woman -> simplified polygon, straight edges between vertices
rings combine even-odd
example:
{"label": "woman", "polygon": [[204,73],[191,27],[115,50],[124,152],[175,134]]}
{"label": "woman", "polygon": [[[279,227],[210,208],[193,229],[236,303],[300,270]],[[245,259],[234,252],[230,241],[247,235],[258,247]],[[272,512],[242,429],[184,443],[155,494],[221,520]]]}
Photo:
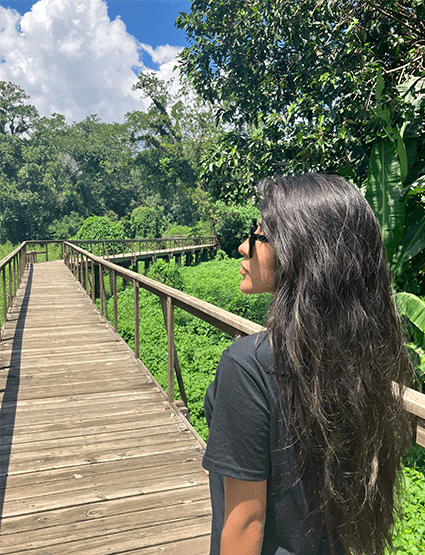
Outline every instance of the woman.
{"label": "woman", "polygon": [[291,177],[279,177],[261,182],[261,224],[240,247],[242,280],[241,291],[248,294],[268,292],[274,294],[266,332],[241,338],[223,353],[215,379],[206,392],[205,411],[210,430],[203,466],[209,471],[213,516],[211,555],[265,555],[382,554],[391,544],[394,508],[394,492],[402,453],[409,441],[409,424],[402,402],[403,389],[410,379],[410,369],[391,292],[391,279],[378,225],[372,211],[360,192],[339,176],[313,174]]}

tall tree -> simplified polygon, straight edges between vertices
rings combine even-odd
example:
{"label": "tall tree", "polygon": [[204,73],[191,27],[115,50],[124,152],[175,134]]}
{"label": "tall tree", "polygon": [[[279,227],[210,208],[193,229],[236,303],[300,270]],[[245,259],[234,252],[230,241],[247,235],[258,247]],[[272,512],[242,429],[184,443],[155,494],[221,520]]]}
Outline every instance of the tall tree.
{"label": "tall tree", "polygon": [[142,72],[134,88],[140,90],[143,98],[149,99],[151,103],[147,112],[134,111],[126,115],[126,122],[133,142],[138,145],[139,151],[134,161],[141,171],[142,179],[150,184],[151,189],[165,197],[172,195],[176,188],[186,192],[194,188],[198,180],[202,153],[212,141],[217,132],[214,118],[208,103],[202,101],[188,88],[187,84],[174,93],[172,92],[173,80],[165,82],[157,77],[154,73]]}
{"label": "tall tree", "polygon": [[[228,198],[252,193],[250,189],[260,177],[281,171],[308,170],[323,170],[337,172],[361,183],[365,182],[370,152],[375,140],[386,135],[375,93],[380,68],[385,99],[395,125],[401,127],[408,108],[400,88],[408,77],[424,78],[425,14],[425,0],[329,0],[325,1],[309,0],[193,0],[191,14],[183,14],[177,21],[178,27],[186,31],[190,46],[181,54],[181,64],[196,90],[202,97],[216,103],[229,102],[227,110],[217,107],[217,116],[229,124],[230,130],[209,151],[203,161],[203,176],[217,196]],[[418,85],[409,80],[410,88]]]}
{"label": "tall tree", "polygon": [[10,82],[0,81],[0,135],[20,135],[29,132],[38,118],[38,113],[35,107],[26,103],[29,98],[25,93],[23,89],[17,85]]}

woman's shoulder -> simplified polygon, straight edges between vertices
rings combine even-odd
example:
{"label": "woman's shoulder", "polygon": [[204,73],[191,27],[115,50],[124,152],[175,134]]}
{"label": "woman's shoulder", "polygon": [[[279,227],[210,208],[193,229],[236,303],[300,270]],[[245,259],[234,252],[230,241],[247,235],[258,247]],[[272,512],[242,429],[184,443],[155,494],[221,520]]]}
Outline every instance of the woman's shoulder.
{"label": "woman's shoulder", "polygon": [[266,331],[254,334],[245,336],[238,339],[224,351],[224,356],[233,360],[241,366],[245,368],[254,368],[267,371],[268,372],[272,372],[273,368],[272,358],[269,338]]}

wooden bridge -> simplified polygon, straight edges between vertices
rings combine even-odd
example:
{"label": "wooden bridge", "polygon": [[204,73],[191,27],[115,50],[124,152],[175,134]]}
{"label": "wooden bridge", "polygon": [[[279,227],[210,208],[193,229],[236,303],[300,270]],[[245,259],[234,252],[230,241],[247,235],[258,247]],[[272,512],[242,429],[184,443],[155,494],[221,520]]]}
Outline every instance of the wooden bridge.
{"label": "wooden bridge", "polygon": [[[200,465],[205,444],[186,420],[183,403],[174,400],[174,375],[176,371],[183,400],[184,394],[174,342],[174,306],[179,307],[216,326],[235,337],[260,331],[260,326],[98,257],[70,243],[64,243],[64,260],[31,264],[24,243],[0,263],[0,270],[6,319],[2,332],[0,350],[0,553],[37,555],[78,554],[90,555],[127,554],[201,555],[208,552],[211,517],[207,476]],[[168,392],[164,392],[138,358],[138,315],[140,286],[161,298],[168,335]],[[116,283],[118,276],[134,285],[135,354],[117,334]],[[425,396],[408,389],[406,400],[408,410],[425,419]],[[105,279],[108,273],[114,302],[114,327],[107,320]],[[94,278],[96,266],[100,281],[101,313],[92,304],[95,295]],[[418,426],[417,441],[425,445],[424,429]]]}

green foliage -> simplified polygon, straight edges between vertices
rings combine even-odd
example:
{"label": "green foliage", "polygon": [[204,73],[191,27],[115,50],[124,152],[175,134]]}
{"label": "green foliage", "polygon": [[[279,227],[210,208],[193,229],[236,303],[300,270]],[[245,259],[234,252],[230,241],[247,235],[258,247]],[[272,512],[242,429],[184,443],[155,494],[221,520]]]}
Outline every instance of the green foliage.
{"label": "green foliage", "polygon": [[147,277],[154,280],[176,289],[183,290],[183,281],[182,274],[180,269],[177,265],[174,260],[167,262],[162,259],[157,259],[151,266],[147,274]]}
{"label": "green foliage", "polygon": [[424,552],[425,548],[425,478],[424,474],[412,468],[403,468],[403,480],[401,500],[401,508],[403,519],[397,523],[394,539],[394,545],[398,553],[403,553],[403,555],[418,555]]}
{"label": "green foliage", "polygon": [[[417,97],[416,81],[423,76],[424,2],[407,0],[357,1],[276,0],[272,2],[239,0],[210,2],[206,0],[193,0],[190,13],[181,13],[176,26],[186,31],[189,46],[181,54],[181,66],[196,90],[203,98],[214,103],[217,116],[231,128],[212,143],[202,159],[203,171],[201,175],[206,187],[217,197],[234,200],[252,192],[260,177],[297,171],[323,171],[340,174],[363,186],[365,182],[369,156],[374,143],[384,139],[409,113],[411,122],[419,120],[423,104],[411,109],[411,101]],[[389,115],[394,125],[382,129],[382,121]],[[423,139],[425,130],[421,129],[417,138]]]}
{"label": "green foliage", "polygon": [[[175,94],[171,94],[170,85],[143,71],[137,86],[145,97],[153,100],[148,112],[133,112],[127,115],[125,124],[106,124],[95,116],[90,116],[79,122],[68,125],[63,115],[53,114],[49,117],[39,117],[34,107],[26,104],[27,96],[17,85],[0,81],[0,242],[29,240],[68,236],[75,233],[78,219],[93,216],[113,215],[117,218],[129,221],[132,210],[141,206],[163,210],[163,216],[168,222],[194,227],[199,219],[198,207],[190,193],[198,181],[202,154],[218,132],[212,111],[196,97],[186,84]],[[157,222],[149,234],[159,235]],[[131,224],[127,235],[132,236]],[[136,227],[144,222],[133,222]]]}
{"label": "green foliage", "polygon": [[100,216],[91,216],[85,220],[83,224],[78,231],[76,235],[76,239],[85,240],[121,239],[124,239],[124,230],[121,222],[111,222],[108,218]]}
{"label": "green foliage", "polygon": [[230,205],[222,201],[216,201],[214,208],[215,228],[217,239],[221,249],[225,251],[229,256],[238,257],[238,248],[241,243],[247,239],[249,232],[249,225],[252,218],[260,219],[260,213],[257,207],[250,201],[244,205]]}
{"label": "green foliage", "polygon": [[239,288],[241,281],[241,277],[239,273],[240,265],[239,261],[225,256],[218,256],[215,260],[206,262],[198,266],[182,268],[184,279],[184,290],[189,294],[257,323],[264,325],[271,298],[270,294],[254,295],[243,295]]}
{"label": "green foliage", "polygon": [[403,234],[405,212],[404,203],[400,201],[402,186],[401,169],[395,145],[389,141],[385,141],[376,144],[373,148],[370,159],[368,185],[366,198],[373,208],[381,227],[384,244],[386,248],[387,255],[390,261],[402,238]]}
{"label": "green foliage", "polygon": [[164,217],[162,211],[158,208],[146,206],[140,206],[132,211],[130,218],[130,229],[132,238],[158,238],[162,236],[165,226]]}
{"label": "green foliage", "polygon": [[74,237],[83,224],[84,218],[76,212],[72,211],[70,215],[66,215],[60,220],[55,220],[49,225],[48,230],[49,236],[53,239],[59,240],[64,239],[68,240]]}
{"label": "green foliage", "polygon": [[192,228],[190,226],[186,226],[177,224],[170,224],[166,230],[163,235],[166,237],[174,237],[178,236],[183,237],[187,237],[191,236],[191,232]]}
{"label": "green foliage", "polygon": [[10,82],[0,81],[0,134],[21,135],[28,131],[38,119],[38,114],[35,107],[26,103],[29,98],[21,87]]}
{"label": "green foliage", "polygon": [[140,169],[143,180],[148,183],[153,190],[165,198],[178,189],[185,191],[194,187],[197,181],[200,169],[200,159],[204,150],[217,132],[214,117],[209,107],[202,104],[186,85],[180,88],[176,94],[171,93],[173,81],[164,82],[153,73],[141,72],[137,83],[133,88],[141,91],[143,98],[152,100],[147,112],[134,111],[126,115],[126,122],[132,141],[140,145],[139,151],[135,159],[135,165]]}
{"label": "green foliage", "polygon": [[415,443],[407,449],[403,456],[403,464],[408,467],[413,468],[418,471],[425,475],[425,448]]}

